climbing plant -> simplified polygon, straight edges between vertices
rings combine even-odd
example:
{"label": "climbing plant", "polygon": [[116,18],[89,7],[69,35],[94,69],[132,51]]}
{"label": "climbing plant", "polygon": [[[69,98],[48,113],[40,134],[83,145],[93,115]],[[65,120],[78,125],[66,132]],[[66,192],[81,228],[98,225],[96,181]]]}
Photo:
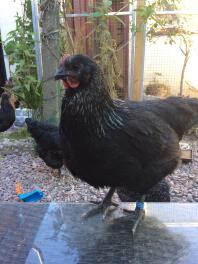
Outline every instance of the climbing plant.
{"label": "climbing plant", "polygon": [[[165,30],[167,25],[171,25],[169,24],[176,20],[178,24],[179,22],[178,16],[174,15],[164,16],[158,15],[157,11],[161,11],[170,10],[168,11],[178,10],[181,0],[147,0],[143,6],[136,9],[135,10],[137,13],[142,19],[142,24],[139,29],[136,26],[133,20],[131,23],[131,30],[137,32],[135,31],[143,30],[145,24],[147,24],[147,36],[148,40],[153,40],[153,37],[156,36],[156,32],[160,29],[161,29]],[[167,35],[171,37],[174,33],[173,31],[169,31],[168,33],[167,31]],[[132,1],[131,4],[132,4],[136,1]]]}
{"label": "climbing plant", "polygon": [[34,110],[38,110],[41,106],[42,100],[42,86],[41,82],[37,78],[37,70],[35,54],[35,47],[32,20],[31,4],[31,0],[21,0],[22,10],[22,15],[17,14],[15,20],[16,25],[16,29],[8,33],[7,38],[4,44],[5,51],[8,56],[10,65],[13,65],[14,70],[11,73],[11,77],[13,82],[12,91],[20,100],[22,102],[23,106]]}
{"label": "climbing plant", "polygon": [[92,15],[89,16],[84,26],[91,27],[91,29],[88,34],[84,35],[84,31],[81,29],[75,29],[77,30],[82,30],[78,32],[78,39],[75,38],[75,33],[70,25],[69,20],[65,14],[72,13],[72,0],[62,0],[62,8],[61,17],[63,17],[63,21],[60,26],[61,28],[61,49],[63,54],[64,52],[71,53],[83,53],[84,43],[86,41],[95,45],[93,57],[99,64],[104,73],[111,93],[113,97],[116,97],[116,92],[115,87],[120,75],[120,70],[118,61],[117,56],[117,52],[122,48],[118,47],[115,39],[113,39],[112,35],[109,29],[109,24],[110,20],[116,20],[123,24],[125,23],[116,15],[110,17],[106,15],[112,11],[112,0],[107,0],[99,1],[89,6],[92,11]]}

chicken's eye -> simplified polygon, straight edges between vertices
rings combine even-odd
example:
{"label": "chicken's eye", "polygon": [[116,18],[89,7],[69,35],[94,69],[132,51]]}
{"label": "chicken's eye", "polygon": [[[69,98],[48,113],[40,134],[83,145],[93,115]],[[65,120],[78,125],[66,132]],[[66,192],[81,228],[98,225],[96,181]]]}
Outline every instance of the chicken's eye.
{"label": "chicken's eye", "polygon": [[78,64],[74,64],[73,67],[74,70],[79,70],[80,69],[80,65]]}

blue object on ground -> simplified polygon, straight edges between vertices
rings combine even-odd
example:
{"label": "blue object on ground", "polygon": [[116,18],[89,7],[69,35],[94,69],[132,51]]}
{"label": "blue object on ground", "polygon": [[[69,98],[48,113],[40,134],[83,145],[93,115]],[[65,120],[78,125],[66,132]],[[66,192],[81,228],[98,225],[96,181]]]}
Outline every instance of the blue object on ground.
{"label": "blue object on ground", "polygon": [[140,209],[144,209],[144,202],[142,202],[138,201],[137,203],[136,201],[136,208]]}
{"label": "blue object on ground", "polygon": [[39,200],[43,197],[43,192],[42,192],[39,190],[33,190],[32,192],[24,193],[18,195],[18,196],[22,201],[27,202],[35,202]]}

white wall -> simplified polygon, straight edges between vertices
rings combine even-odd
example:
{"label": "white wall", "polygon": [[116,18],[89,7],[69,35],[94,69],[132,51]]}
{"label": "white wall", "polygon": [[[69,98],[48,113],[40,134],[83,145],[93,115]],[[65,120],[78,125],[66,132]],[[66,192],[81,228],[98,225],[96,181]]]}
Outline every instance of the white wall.
{"label": "white wall", "polygon": [[[21,0],[0,0],[0,28],[2,41],[5,41],[8,32],[15,29],[15,16],[17,12],[20,14],[22,13]],[[5,54],[5,60],[7,76],[9,79],[9,68],[7,56]]]}
{"label": "white wall", "polygon": [[[161,77],[157,77],[157,80],[161,83],[168,85],[171,89],[171,93],[175,95],[179,94],[179,89],[181,74],[184,58],[184,57],[179,48],[179,45],[168,45],[170,44],[165,45],[165,37],[159,37],[154,44],[147,41],[146,47],[145,62],[144,85],[145,86],[152,82],[154,78],[156,72],[163,74]],[[198,89],[198,35],[194,35],[192,38],[193,44],[191,51],[190,58],[187,65],[185,73],[184,82],[185,87],[187,82],[194,87]]]}

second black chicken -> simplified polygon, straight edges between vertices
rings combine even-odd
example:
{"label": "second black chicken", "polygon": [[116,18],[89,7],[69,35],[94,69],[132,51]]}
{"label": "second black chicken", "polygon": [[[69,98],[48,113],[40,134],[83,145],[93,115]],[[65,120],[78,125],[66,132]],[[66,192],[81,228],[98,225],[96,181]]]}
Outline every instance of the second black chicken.
{"label": "second black chicken", "polygon": [[15,111],[14,102],[11,102],[11,95],[9,93],[5,92],[3,92],[1,96],[1,100],[0,117],[0,132],[3,132],[7,130],[14,124],[15,120]]}
{"label": "second black chicken", "polygon": [[25,123],[26,121],[28,131],[34,139],[36,143],[36,150],[39,156],[46,164],[48,166],[54,169],[58,169],[60,174],[60,169],[63,165],[63,156],[61,147],[60,142],[59,128],[56,126],[49,124],[45,122],[37,121],[30,118],[26,118]]}

